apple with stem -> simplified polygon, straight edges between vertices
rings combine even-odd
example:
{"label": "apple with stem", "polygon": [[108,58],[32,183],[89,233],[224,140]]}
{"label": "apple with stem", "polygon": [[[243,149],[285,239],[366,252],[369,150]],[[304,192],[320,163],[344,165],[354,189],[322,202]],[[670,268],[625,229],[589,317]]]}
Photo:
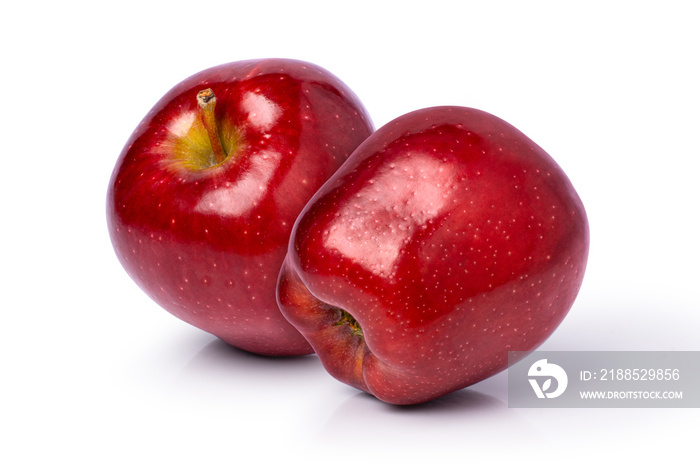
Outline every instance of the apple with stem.
{"label": "apple with stem", "polygon": [[295,218],[314,193],[373,130],[371,120],[357,96],[335,76],[315,65],[285,58],[234,62],[208,69],[192,76],[175,86],[156,104],[132,134],[119,157],[109,185],[107,200],[108,228],[116,254],[126,271],[151,298],[177,317],[243,350],[266,355],[299,355],[313,352],[307,341],[280,315],[275,296],[276,281]]}
{"label": "apple with stem", "polygon": [[331,375],[392,405],[421,403],[481,381],[507,367],[508,351],[528,351],[537,347],[554,331],[570,309],[582,283],[589,249],[588,223],[582,202],[564,172],[544,150],[507,122],[483,111],[460,107],[436,107],[405,114],[374,132],[314,196],[297,219],[278,284],[278,301],[283,314],[306,337]]}

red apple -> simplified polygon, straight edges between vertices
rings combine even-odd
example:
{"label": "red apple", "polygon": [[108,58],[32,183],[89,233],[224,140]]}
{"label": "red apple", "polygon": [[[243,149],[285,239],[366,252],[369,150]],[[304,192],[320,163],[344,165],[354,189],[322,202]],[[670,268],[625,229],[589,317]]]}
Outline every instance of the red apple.
{"label": "red apple", "polygon": [[582,282],[588,254],[589,234],[585,209],[565,173],[545,151],[507,122],[479,110],[457,107],[439,107],[416,111],[395,119],[368,138],[310,201],[297,219],[278,284],[278,300],[283,314],[306,337],[332,376],[391,404],[416,404],[471,385],[504,369],[509,351],[534,349],[550,335],[570,310]]}
{"label": "red apple", "polygon": [[308,200],[373,130],[370,118],[357,97],[342,82],[322,68],[302,61],[270,59],[230,63],[200,72],[177,85],[160,100],[134,131],[119,157],[110,182],[107,203],[108,227],[115,250],[126,271],[147,294],[169,312],[243,350],[268,355],[298,355],[313,352],[304,338],[282,316],[275,300],[275,287],[293,223]]}

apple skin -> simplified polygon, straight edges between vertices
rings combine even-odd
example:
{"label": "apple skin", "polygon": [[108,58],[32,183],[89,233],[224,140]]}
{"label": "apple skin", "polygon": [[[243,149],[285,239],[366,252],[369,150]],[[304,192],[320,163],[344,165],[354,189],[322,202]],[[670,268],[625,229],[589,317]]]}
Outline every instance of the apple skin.
{"label": "apple skin", "polygon": [[589,248],[589,228],[583,204],[564,172],[545,151],[507,122],[482,111],[461,107],[436,107],[405,114],[384,126],[363,142],[333,177],[316,193],[297,219],[278,284],[278,301],[283,314],[308,339],[329,374],[388,403],[401,405],[425,402],[480,381],[506,368],[508,351],[532,351],[552,333],[569,311],[582,284]]}
{"label": "apple skin", "polygon": [[[174,87],[150,111],[130,137],[118,159],[110,181],[107,198],[108,229],[118,258],[130,276],[152,299],[175,316],[245,351],[274,356],[311,354],[312,350],[304,338],[280,314],[275,295],[276,283],[294,221],[308,200],[373,130],[371,120],[357,96],[337,78],[319,66],[284,58],[233,62],[197,73]],[[230,154],[222,164],[207,163],[213,154],[197,102],[196,92],[210,87],[216,97],[215,115],[222,144]]]}

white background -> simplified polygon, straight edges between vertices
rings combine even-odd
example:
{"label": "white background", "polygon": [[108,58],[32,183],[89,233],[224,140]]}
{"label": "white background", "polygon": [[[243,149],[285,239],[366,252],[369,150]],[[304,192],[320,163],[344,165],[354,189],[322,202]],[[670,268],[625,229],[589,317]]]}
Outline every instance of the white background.
{"label": "white background", "polygon": [[394,457],[397,464],[567,463],[689,463],[695,459],[700,412],[696,409],[508,409],[505,373],[426,405],[402,409],[385,405],[330,378],[314,356],[292,359],[261,358],[229,348],[157,307],[127,277],[112,251],[105,224],[104,203],[110,173],[127,137],[154,103],[178,81],[209,66],[246,58],[287,57],[315,62],[336,74],[360,96],[378,127],[409,110],[444,104],[478,107],[510,121],[548,151],[569,175],[587,207],[591,228],[591,253],[584,288],[566,320],[541,349],[554,350],[700,350],[698,211],[700,155],[700,17],[691,2],[440,2],[282,2],[229,0],[225,2],[24,2],[22,6],[2,6],[0,40],[2,54],[1,189],[0,464],[296,464],[377,464]]}

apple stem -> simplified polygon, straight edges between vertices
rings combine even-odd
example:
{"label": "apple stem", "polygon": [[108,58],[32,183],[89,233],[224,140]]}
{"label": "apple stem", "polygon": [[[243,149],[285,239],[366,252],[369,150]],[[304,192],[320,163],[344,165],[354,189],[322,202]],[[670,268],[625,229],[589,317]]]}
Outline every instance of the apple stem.
{"label": "apple stem", "polygon": [[223,148],[219,135],[215,115],[216,98],[212,89],[209,88],[198,92],[196,98],[201,110],[202,123],[208,135],[215,158],[217,163],[221,163],[227,158]]}

